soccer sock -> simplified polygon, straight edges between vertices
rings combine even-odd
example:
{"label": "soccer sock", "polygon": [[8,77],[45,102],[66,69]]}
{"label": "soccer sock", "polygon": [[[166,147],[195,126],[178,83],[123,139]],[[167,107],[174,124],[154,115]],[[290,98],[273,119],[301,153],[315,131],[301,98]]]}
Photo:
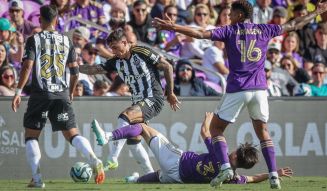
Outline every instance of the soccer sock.
{"label": "soccer sock", "polygon": [[146,174],[150,173],[154,171],[152,166],[148,155],[145,149],[141,143],[140,143],[133,145],[129,145],[130,150],[132,153],[137,162],[138,163],[142,166],[141,167],[145,174]]}
{"label": "soccer sock", "polygon": [[277,176],[278,177],[277,169],[276,164],[275,154],[274,147],[272,140],[263,140],[265,141],[261,141],[260,143],[263,155],[265,159],[269,172],[269,177],[273,176]]}
{"label": "soccer sock", "polygon": [[97,158],[91,146],[89,141],[85,138],[82,136],[78,135],[74,137],[71,142],[74,147],[79,151],[90,161],[97,159]]}
{"label": "soccer sock", "polygon": [[31,140],[27,140],[25,144],[26,145],[25,150],[26,148],[26,154],[27,160],[32,170],[32,175],[34,183],[35,182],[37,182],[41,180],[40,166],[41,154],[38,142],[36,139],[29,139]]}
{"label": "soccer sock", "polygon": [[144,175],[144,176],[139,177],[137,180],[138,183],[153,183],[160,182],[159,178],[159,174],[157,170],[156,172],[149,173]]}
{"label": "soccer sock", "polygon": [[[118,162],[117,160],[124,145],[126,141],[126,139],[120,139],[122,140],[118,140],[113,142],[112,151],[109,152],[108,160],[115,161],[113,162]],[[129,122],[119,117],[118,120],[118,124],[116,129],[118,129],[125,126],[129,125]]]}
{"label": "soccer sock", "polygon": [[214,152],[215,156],[222,166],[221,165],[221,170],[224,170],[231,167],[230,162],[229,164],[228,152],[228,148],[226,140],[224,136],[217,136],[212,138],[212,143],[214,150]]}
{"label": "soccer sock", "polygon": [[114,140],[125,139],[135,137],[141,134],[142,132],[142,128],[141,124],[134,124],[132,125],[128,125],[124,127],[117,129],[112,132],[112,139]]}

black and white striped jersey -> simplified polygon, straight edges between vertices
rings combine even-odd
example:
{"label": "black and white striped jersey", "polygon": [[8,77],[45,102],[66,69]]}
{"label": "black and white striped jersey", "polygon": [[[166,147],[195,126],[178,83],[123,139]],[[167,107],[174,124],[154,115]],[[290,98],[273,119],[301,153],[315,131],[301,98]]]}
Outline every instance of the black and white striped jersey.
{"label": "black and white striped jersey", "polygon": [[26,44],[25,48],[25,52],[23,60],[29,59],[34,61],[32,77],[32,92],[31,96],[35,95],[40,96],[44,96],[50,98],[56,98],[68,95],[68,86],[66,76],[66,66],[70,63],[76,61],[76,56],[74,47],[71,40],[67,36],[60,34],[56,31],[43,31],[28,38]]}
{"label": "black and white striped jersey", "polygon": [[101,65],[103,69],[109,72],[114,70],[118,72],[119,77],[129,86],[132,94],[132,99],[133,103],[135,103],[146,98],[153,97],[163,97],[163,91],[161,86],[157,64],[159,63],[160,55],[155,52],[147,47],[136,46],[131,48],[131,57],[128,59],[120,59],[116,57],[110,59],[105,63]]}

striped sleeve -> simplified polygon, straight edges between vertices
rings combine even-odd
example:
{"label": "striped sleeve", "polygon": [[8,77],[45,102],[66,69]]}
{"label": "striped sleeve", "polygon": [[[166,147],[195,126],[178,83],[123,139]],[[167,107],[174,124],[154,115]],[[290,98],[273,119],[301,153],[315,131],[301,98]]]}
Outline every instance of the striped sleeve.
{"label": "striped sleeve", "polygon": [[151,64],[156,65],[158,63],[160,56],[159,54],[147,47],[137,46],[136,46],[131,49],[133,53],[135,53],[142,57],[142,59],[146,60],[146,62]]}

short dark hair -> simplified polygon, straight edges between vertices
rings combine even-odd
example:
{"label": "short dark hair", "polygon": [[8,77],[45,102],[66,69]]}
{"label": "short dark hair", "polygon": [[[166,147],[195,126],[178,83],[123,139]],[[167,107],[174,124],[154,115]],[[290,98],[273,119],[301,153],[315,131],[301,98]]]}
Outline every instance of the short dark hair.
{"label": "short dark hair", "polygon": [[110,33],[107,39],[106,40],[107,44],[111,44],[110,43],[122,40],[125,36],[126,39],[126,36],[123,29],[119,28]]}
{"label": "short dark hair", "polygon": [[134,8],[140,5],[144,5],[143,4],[147,5],[147,2],[144,0],[138,0],[134,2],[133,7]]}
{"label": "short dark hair", "polygon": [[251,4],[246,0],[239,0],[241,1],[236,1],[233,3],[232,4],[232,10],[237,10],[241,11],[244,15],[244,18],[247,19],[251,19],[253,14],[253,8]]}
{"label": "short dark hair", "polygon": [[45,21],[49,23],[53,21],[58,15],[58,9],[53,5],[45,5],[40,8],[40,17]]}
{"label": "short dark hair", "polygon": [[236,152],[237,156],[237,167],[240,168],[249,169],[253,167],[259,160],[258,151],[251,143],[244,143],[246,144],[241,144],[238,148]]}

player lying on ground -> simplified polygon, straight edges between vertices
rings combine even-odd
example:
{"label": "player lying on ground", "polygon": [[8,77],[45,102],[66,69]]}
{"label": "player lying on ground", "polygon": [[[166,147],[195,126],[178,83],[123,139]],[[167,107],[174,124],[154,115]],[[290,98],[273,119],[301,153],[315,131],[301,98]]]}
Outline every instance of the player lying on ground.
{"label": "player lying on ground", "polygon": [[[99,125],[92,126],[97,138],[98,143],[103,143],[107,144],[110,141],[121,139],[125,139],[141,135],[146,141],[158,162],[161,169],[153,173],[149,173],[141,177],[129,177],[127,181],[142,183],[152,183],[156,182],[167,183],[209,183],[219,172],[220,166],[213,152],[213,148],[211,142],[211,135],[209,131],[209,126],[214,113],[207,112],[201,128],[201,135],[208,149],[209,153],[197,154],[191,151],[183,151],[174,147],[164,136],[154,129],[144,123],[129,125],[111,132],[104,132]],[[237,150],[230,153],[229,156],[234,173],[237,168],[251,169],[258,161],[258,150],[250,144],[245,144],[240,146]],[[252,176],[238,175],[235,173],[234,177],[226,183],[238,184],[255,183],[268,179],[268,174],[259,174]],[[279,176],[285,176],[290,177],[293,173],[291,168],[287,167],[278,170]]]}

